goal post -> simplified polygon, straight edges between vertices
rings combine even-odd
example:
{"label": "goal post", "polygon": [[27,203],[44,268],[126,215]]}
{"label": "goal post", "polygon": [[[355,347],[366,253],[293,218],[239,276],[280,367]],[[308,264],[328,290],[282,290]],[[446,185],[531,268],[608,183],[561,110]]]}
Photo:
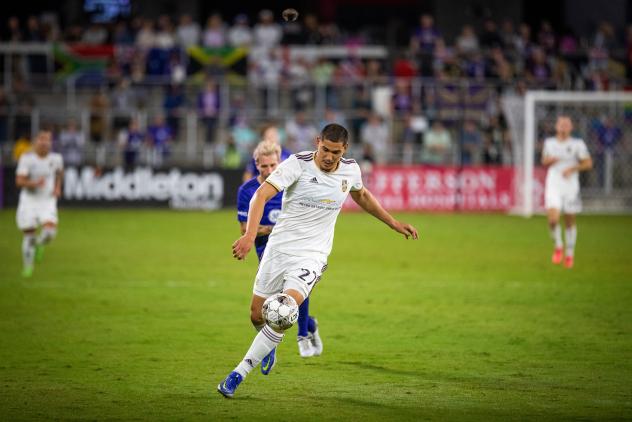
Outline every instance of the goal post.
{"label": "goal post", "polygon": [[594,168],[591,175],[582,175],[582,194],[588,201],[586,210],[590,212],[632,212],[632,93],[610,91],[606,92],[548,91],[528,91],[523,98],[516,97],[503,99],[503,108],[512,133],[514,152],[516,206],[513,213],[529,217],[542,209],[538,200],[541,196],[541,192],[536,191],[536,170],[543,141],[546,137],[554,135],[554,124],[558,115],[568,115],[573,120],[574,128],[573,134],[585,140],[594,162]]}

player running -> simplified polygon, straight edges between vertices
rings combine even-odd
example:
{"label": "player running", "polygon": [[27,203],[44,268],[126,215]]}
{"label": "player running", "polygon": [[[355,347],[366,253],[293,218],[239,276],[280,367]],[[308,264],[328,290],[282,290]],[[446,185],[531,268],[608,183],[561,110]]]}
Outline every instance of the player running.
{"label": "player running", "polygon": [[[570,137],[573,127],[570,117],[561,115],[557,118],[556,127],[556,136],[545,139],[541,163],[548,168],[545,185],[545,204],[551,236],[554,241],[555,248],[552,257],[552,264],[560,264],[563,259],[565,268],[572,268],[574,264],[574,252],[577,236],[576,220],[575,215],[581,211],[580,185],[578,172],[592,169],[592,161],[585,143],[582,139]],[[561,229],[559,223],[561,211],[565,213],[566,228],[565,233],[566,248],[564,257]]]}
{"label": "player running", "polygon": [[342,158],[348,147],[348,131],[337,123],[325,126],[317,139],[317,150],[304,152],[290,156],[259,187],[251,200],[246,227],[246,233],[233,244],[233,257],[243,260],[253,246],[266,203],[279,192],[284,191],[281,213],[272,231],[255,279],[253,300],[251,308],[251,319],[263,325],[243,359],[237,366],[218,386],[218,391],[227,398],[233,397],[235,390],[251,370],[280,343],[284,335],[284,331],[276,331],[263,322],[262,306],[266,298],[276,293],[283,292],[293,297],[299,305],[307,298],[327,267],[327,259],[332,247],[336,220],[344,202],[349,194],[360,207],[406,237],[418,238],[417,230],[412,226],[394,219],[363,185],[359,166],[356,161]]}
{"label": "player running", "polygon": [[[33,151],[25,153],[20,157],[16,171],[16,184],[21,190],[16,218],[18,228],[23,232],[22,252],[23,258],[23,268],[22,275],[27,278],[32,275],[34,267],[34,258],[41,262],[45,245],[55,238],[57,230],[58,219],[57,210],[57,200],[60,196],[63,176],[63,160],[60,154],[51,152],[52,134],[50,130],[40,130],[35,139]],[[41,227],[40,233],[36,236],[36,230]]]}
{"label": "player running", "polygon": [[[238,190],[238,218],[242,236],[246,231],[246,225],[250,201],[258,188],[277,167],[281,159],[281,147],[277,142],[263,141],[258,144],[252,155],[259,175],[244,183]],[[304,358],[321,355],[323,347],[320,337],[316,320],[309,316],[309,298],[306,298],[299,308],[298,331],[298,347],[300,355]],[[258,228],[255,243],[257,255],[260,261],[265,250],[269,235],[281,211],[282,193],[278,192],[275,196],[270,199],[265,205],[262,218]],[[262,360],[261,371],[266,376],[272,368],[275,358],[275,348]],[[253,320],[256,329],[259,330],[264,326],[260,321]],[[257,300],[253,298],[253,303]]]}

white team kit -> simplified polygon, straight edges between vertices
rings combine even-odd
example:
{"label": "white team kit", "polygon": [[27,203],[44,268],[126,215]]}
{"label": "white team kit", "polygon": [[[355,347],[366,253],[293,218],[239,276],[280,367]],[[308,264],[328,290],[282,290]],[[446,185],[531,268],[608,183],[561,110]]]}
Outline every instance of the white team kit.
{"label": "white team kit", "polygon": [[590,158],[588,150],[584,141],[578,138],[571,138],[561,141],[555,137],[550,137],[545,140],[542,156],[557,158],[559,160],[548,168],[545,185],[545,208],[548,209],[554,208],[570,214],[575,214],[581,212],[582,204],[581,205],[579,176],[578,172],[573,172],[567,179],[563,175],[563,171],[568,168],[577,165],[581,161]]}
{"label": "white team kit", "polygon": [[25,176],[32,180],[44,178],[45,182],[43,186],[33,189],[21,189],[16,217],[17,225],[20,230],[33,229],[46,222],[57,224],[58,220],[57,211],[57,200],[54,195],[55,181],[57,172],[63,170],[63,160],[61,154],[50,152],[45,157],[41,157],[34,152],[27,152],[20,157],[16,171],[16,175],[21,176]]}
{"label": "white team kit", "polygon": [[306,298],[326,268],[327,260],[332,248],[335,224],[339,213],[350,191],[357,191],[363,188],[360,168],[354,160],[341,158],[338,168],[329,174],[320,170],[314,160],[315,152],[306,151],[291,156],[280,164],[276,170],[265,180],[278,190],[284,192],[281,213],[271,233],[256,277],[253,292],[258,296],[266,298],[287,289],[297,290]]}

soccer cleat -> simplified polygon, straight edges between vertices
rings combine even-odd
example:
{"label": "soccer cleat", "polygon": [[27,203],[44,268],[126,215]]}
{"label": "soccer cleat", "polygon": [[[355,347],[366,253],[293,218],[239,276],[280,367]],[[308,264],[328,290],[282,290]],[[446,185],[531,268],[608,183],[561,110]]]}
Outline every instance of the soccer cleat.
{"label": "soccer cleat", "polygon": [[574,263],[574,257],[571,255],[567,256],[566,256],[564,260],[564,266],[569,269],[573,267]]}
{"label": "soccer cleat", "polygon": [[34,268],[33,266],[27,266],[29,267],[24,267],[22,271],[22,277],[26,278],[30,278],[32,276]]}
{"label": "soccer cleat", "polygon": [[554,252],[551,259],[552,263],[557,265],[561,263],[563,258],[563,252],[562,248],[556,248],[554,251]]}
{"label": "soccer cleat", "polygon": [[301,357],[306,358],[314,356],[315,352],[314,346],[312,344],[309,337],[305,336],[298,336],[298,345],[299,353]]}
{"label": "soccer cleat", "polygon": [[314,332],[310,334],[310,339],[312,344],[314,348],[314,356],[319,356],[322,354],[323,348],[323,344],[319,334],[318,326],[318,322],[314,317],[315,328]]}
{"label": "soccer cleat", "polygon": [[276,346],[269,354],[265,356],[261,362],[261,373],[264,375],[268,375],[276,364]]}
{"label": "soccer cleat", "polygon": [[37,244],[35,248],[35,258],[37,262],[41,262],[43,260],[44,252],[44,245],[42,244]]}
{"label": "soccer cleat", "polygon": [[232,371],[223,382],[218,385],[217,389],[220,394],[227,398],[232,398],[234,395],[236,389],[243,380],[243,378],[240,374],[235,371]]}

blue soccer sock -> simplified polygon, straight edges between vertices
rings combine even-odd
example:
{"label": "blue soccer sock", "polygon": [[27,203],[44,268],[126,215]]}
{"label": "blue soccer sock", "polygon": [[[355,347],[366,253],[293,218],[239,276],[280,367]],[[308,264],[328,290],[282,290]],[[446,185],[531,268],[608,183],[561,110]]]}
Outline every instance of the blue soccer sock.
{"label": "blue soccer sock", "polygon": [[305,298],[305,299],[299,307],[299,315],[297,323],[298,323],[298,337],[304,337],[308,335],[309,317],[309,298]]}
{"label": "blue soccer sock", "polygon": [[311,333],[314,333],[316,329],[316,323],[314,319],[310,315],[308,318],[308,326],[307,330]]}

